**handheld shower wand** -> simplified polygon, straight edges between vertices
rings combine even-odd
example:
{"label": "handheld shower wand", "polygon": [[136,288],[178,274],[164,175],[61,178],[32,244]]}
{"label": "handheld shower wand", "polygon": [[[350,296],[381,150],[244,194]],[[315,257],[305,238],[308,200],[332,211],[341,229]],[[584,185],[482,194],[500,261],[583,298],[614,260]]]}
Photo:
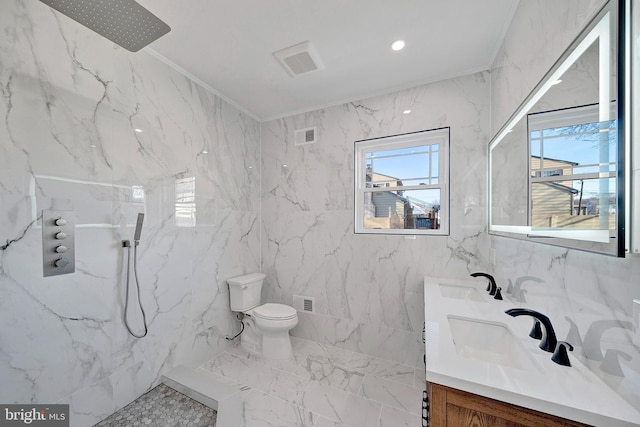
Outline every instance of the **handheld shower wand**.
{"label": "handheld shower wand", "polygon": [[144,214],[142,213],[138,213],[137,221],[135,230],[134,235],[134,241],[136,245],[139,243],[141,233],[142,229],[142,225],[144,220]]}
{"label": "handheld shower wand", "polygon": [[138,305],[139,305],[143,320],[144,328],[144,333],[139,335],[133,332],[129,324],[127,319],[129,296],[131,254],[131,244],[129,240],[122,241],[123,247],[128,248],[128,256],[126,280],[126,290],[124,316],[124,322],[127,329],[131,335],[137,338],[141,338],[147,335],[148,331],[145,312],[141,302],[139,281],[137,274],[137,247],[139,244],[144,218],[144,213],[138,213],[138,214],[134,236],[134,242],[133,246],[134,250],[134,263],[133,265],[134,277],[136,284]]}

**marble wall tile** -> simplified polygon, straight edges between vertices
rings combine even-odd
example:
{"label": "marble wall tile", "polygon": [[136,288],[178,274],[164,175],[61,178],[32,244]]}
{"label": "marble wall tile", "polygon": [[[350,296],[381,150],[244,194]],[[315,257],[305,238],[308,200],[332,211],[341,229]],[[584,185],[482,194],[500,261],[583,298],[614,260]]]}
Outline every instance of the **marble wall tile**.
{"label": "marble wall tile", "polygon": [[[291,332],[296,336],[391,359],[413,366],[422,361],[423,275],[437,273],[464,277],[474,270],[486,268],[489,257],[482,248],[487,246],[485,203],[486,152],[488,121],[488,73],[480,73],[390,94],[263,123],[261,132],[263,181],[262,194],[262,270],[267,274],[265,296],[269,300],[291,304],[293,295],[315,296],[317,315],[300,315],[300,325]],[[416,240],[407,240],[401,236],[355,235],[353,231],[353,179],[354,141],[363,139],[436,128],[451,126],[451,235],[447,237],[418,236]],[[295,146],[293,140],[294,129],[317,126],[319,142],[306,146]],[[406,109],[412,109],[412,114],[401,114]]]}
{"label": "marble wall tile", "polygon": [[[0,402],[70,403],[75,425],[91,425],[157,384],[163,372],[182,362],[196,364],[229,347],[224,337],[240,328],[228,307],[227,278],[259,269],[260,139],[260,124],[146,53],[131,54],[39,2],[12,0],[0,4],[0,93],[0,243],[0,321],[4,326],[0,333]],[[76,273],[69,275],[42,278],[41,215],[43,209],[73,210],[76,221]],[[137,212],[146,213],[141,243],[137,248],[137,271],[150,333],[138,340],[128,334],[123,324],[127,255],[120,240],[132,238]],[[141,328],[139,312],[129,319],[136,330]],[[186,192],[191,184],[195,192],[191,200]]]}

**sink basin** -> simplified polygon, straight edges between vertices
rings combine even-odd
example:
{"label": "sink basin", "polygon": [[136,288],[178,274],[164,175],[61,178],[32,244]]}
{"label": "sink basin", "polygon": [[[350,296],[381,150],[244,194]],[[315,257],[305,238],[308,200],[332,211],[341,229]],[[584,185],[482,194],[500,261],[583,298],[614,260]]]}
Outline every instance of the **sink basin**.
{"label": "sink basin", "polygon": [[448,298],[465,299],[480,302],[486,302],[485,298],[476,288],[469,286],[446,284],[440,283],[440,291],[442,296]]}
{"label": "sink basin", "polygon": [[459,356],[522,370],[540,370],[530,356],[528,352],[505,324],[455,316],[448,316],[449,325],[456,352]]}

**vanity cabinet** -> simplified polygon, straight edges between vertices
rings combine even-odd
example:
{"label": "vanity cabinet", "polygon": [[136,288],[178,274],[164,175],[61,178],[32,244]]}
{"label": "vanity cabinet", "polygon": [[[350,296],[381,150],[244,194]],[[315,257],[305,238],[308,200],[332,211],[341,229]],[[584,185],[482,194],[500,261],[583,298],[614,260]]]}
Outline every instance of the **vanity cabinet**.
{"label": "vanity cabinet", "polygon": [[572,426],[587,426],[584,424],[484,397],[433,383],[426,383],[430,401],[430,427],[515,427],[523,426],[534,427]]}

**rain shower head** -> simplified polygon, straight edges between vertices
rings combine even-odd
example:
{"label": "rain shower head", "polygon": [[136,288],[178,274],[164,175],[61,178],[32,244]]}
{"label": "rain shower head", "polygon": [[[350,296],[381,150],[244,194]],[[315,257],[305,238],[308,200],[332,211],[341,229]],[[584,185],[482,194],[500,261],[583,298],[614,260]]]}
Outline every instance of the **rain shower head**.
{"label": "rain shower head", "polygon": [[158,18],[134,0],[39,0],[42,2],[124,48],[132,52],[136,52],[147,45],[169,32],[171,28],[164,22]]}

